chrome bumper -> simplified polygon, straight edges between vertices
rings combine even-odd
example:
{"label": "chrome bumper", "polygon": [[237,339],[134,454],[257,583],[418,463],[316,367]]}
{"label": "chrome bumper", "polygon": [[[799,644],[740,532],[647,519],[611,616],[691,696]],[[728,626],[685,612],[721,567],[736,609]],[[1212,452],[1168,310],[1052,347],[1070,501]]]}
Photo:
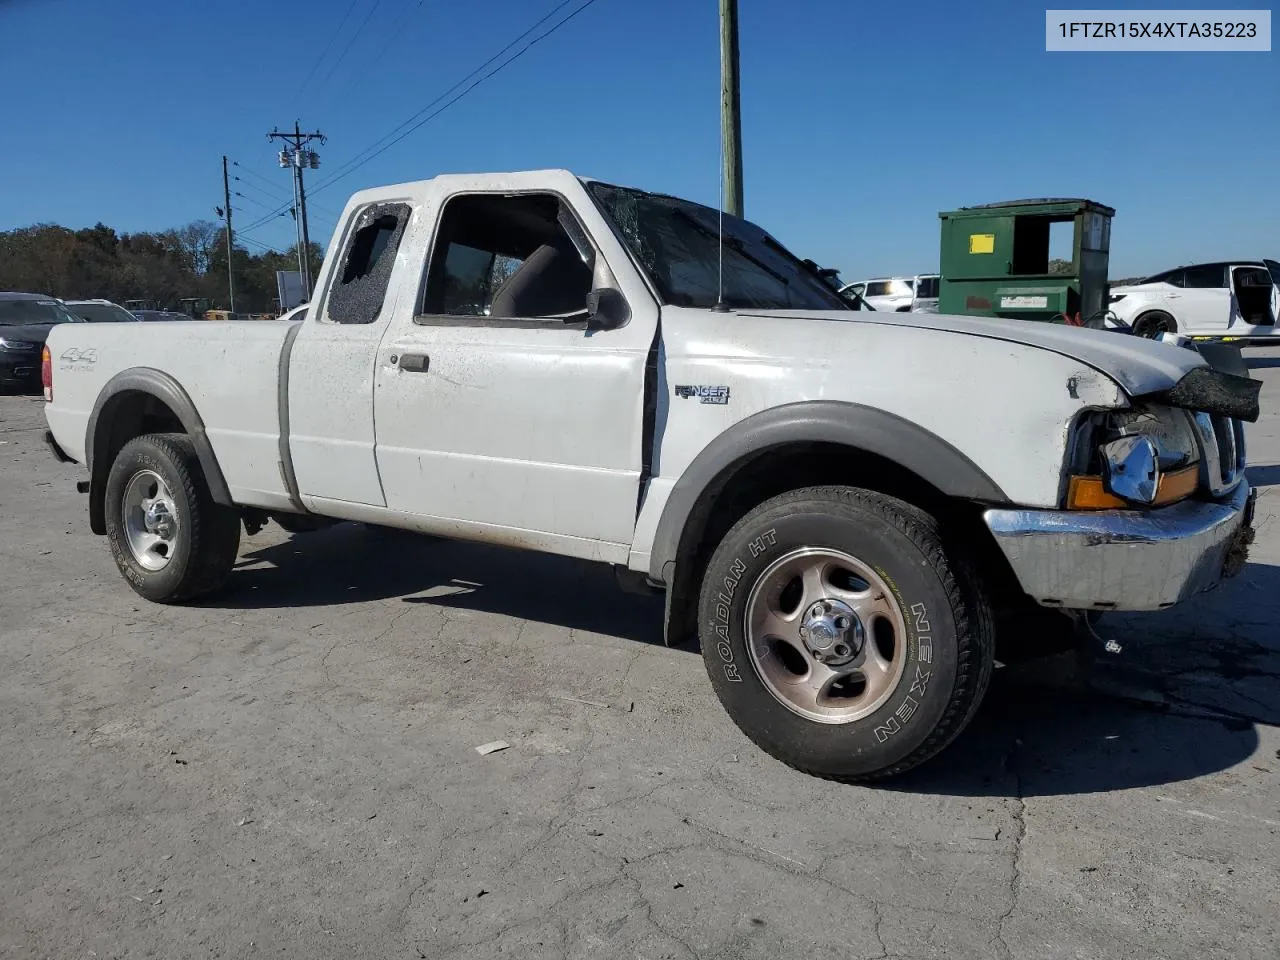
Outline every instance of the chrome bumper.
{"label": "chrome bumper", "polygon": [[1256,495],[1244,481],[1222,501],[1190,501],[1150,511],[1112,511],[1082,512],[991,509],[983,517],[1026,593],[1042,605],[1078,609],[1127,610],[1153,610],[1165,608],[1217,584],[1242,569],[1253,536],[1252,517]]}

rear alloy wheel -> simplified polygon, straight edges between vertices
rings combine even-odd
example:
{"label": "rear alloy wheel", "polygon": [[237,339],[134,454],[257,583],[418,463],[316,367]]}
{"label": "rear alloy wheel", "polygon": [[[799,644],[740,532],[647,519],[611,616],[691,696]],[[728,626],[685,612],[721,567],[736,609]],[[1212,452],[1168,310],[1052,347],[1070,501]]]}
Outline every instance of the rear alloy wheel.
{"label": "rear alloy wheel", "polygon": [[1176,322],[1172,316],[1162,311],[1153,311],[1142,315],[1136,321],[1133,328],[1134,335],[1155,340],[1159,339],[1164,333],[1174,333],[1177,329]]}
{"label": "rear alloy wheel", "polygon": [[240,518],[237,510],[213,503],[191,440],[184,434],[152,434],[133,439],[120,450],[108,474],[105,492],[105,517],[108,541],[119,570],[137,593],[154,602],[171,603],[190,599],[215,590],[225,582],[233,566],[239,544]]}
{"label": "rear alloy wheel", "polygon": [[709,563],[701,593],[699,619],[703,655],[713,687],[732,719],[763,750],[801,771],[835,780],[864,780],[896,775],[932,757],[955,738],[972,717],[986,688],[994,660],[994,631],[989,605],[962,557],[944,546],[935,520],[915,507],[881,494],[848,487],[817,487],[785,493],[750,512],[725,537]]}

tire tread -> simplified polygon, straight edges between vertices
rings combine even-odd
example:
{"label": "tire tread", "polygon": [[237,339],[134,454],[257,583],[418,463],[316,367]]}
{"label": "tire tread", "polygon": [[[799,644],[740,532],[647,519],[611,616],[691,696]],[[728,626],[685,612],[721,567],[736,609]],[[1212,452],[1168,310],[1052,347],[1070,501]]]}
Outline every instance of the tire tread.
{"label": "tire tread", "polygon": [[177,432],[141,435],[124,446],[117,459],[137,448],[148,449],[168,460],[173,468],[183,495],[190,506],[187,527],[190,544],[188,565],[177,585],[162,597],[149,598],[160,603],[180,603],[215,591],[226,582],[234,565],[240,538],[240,517],[236,510],[214,503],[204,478],[193,442],[189,436]]}
{"label": "tire tread", "polygon": [[[787,757],[771,754],[800,773],[840,783],[867,782],[895,777],[937,755],[959,735],[976,713],[990,680],[994,662],[994,616],[973,563],[956,544],[946,544],[936,519],[916,506],[878,492],[850,486],[803,487],[777,496],[753,509],[734,525],[713,554],[709,567],[714,570],[722,559],[721,555],[742,531],[754,525],[764,513],[785,510],[793,513],[797,506],[818,501],[835,502],[877,512],[909,538],[922,553],[941,583],[954,615],[957,639],[956,682],[945,711],[925,741],[905,757],[890,766],[865,774],[840,775],[809,768]],[[733,723],[750,739],[750,734],[728,710]]]}

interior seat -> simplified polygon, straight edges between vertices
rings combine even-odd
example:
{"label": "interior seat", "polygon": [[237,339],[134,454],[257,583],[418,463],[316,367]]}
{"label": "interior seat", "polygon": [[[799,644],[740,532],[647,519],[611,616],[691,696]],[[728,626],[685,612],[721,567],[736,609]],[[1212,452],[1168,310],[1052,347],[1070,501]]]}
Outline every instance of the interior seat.
{"label": "interior seat", "polygon": [[592,273],[576,252],[543,243],[502,284],[492,298],[489,316],[494,317],[508,317],[523,318],[558,316],[584,311],[592,282]]}

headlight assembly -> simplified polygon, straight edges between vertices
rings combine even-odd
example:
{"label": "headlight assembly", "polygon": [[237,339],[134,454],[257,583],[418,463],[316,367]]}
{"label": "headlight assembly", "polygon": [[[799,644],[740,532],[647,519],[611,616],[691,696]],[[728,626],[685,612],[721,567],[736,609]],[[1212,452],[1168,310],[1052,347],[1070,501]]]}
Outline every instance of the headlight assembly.
{"label": "headlight assembly", "polygon": [[1148,436],[1130,435],[1103,445],[1100,450],[1103,484],[1107,491],[1123,500],[1135,503],[1150,504],[1155,500],[1161,478],[1159,454],[1153,441]]}
{"label": "headlight assembly", "polygon": [[1067,509],[1118,509],[1169,505],[1195,493],[1200,484],[1199,447],[1190,414],[1180,408],[1150,405],[1096,416],[1089,429],[1077,433],[1078,443],[1085,445],[1075,456],[1067,491]]}

